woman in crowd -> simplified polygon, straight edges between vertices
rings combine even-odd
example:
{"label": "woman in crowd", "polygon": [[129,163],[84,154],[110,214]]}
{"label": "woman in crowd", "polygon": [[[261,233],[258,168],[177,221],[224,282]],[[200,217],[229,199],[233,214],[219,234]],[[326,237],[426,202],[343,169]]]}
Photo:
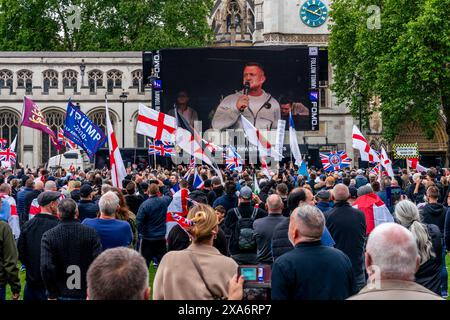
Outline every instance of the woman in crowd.
{"label": "woman in crowd", "polygon": [[130,210],[127,205],[124,197],[123,194],[118,188],[112,187],[111,190],[112,191],[119,197],[119,202],[120,208],[116,213],[116,218],[120,220],[127,221],[130,225],[133,235],[133,239],[132,243],[131,248],[136,248],[136,246],[138,239],[138,235],[136,223],[136,215],[132,212]]}
{"label": "woman in crowd", "polygon": [[420,266],[415,275],[417,283],[434,292],[439,295],[441,295],[441,273],[442,251],[442,236],[438,226],[431,224],[423,224],[417,207],[414,203],[408,200],[402,200],[395,206],[395,217],[397,222],[411,231],[415,237],[420,257]]}
{"label": "woman in crowd", "polygon": [[230,281],[237,272],[237,263],[232,259],[221,254],[217,249],[213,247],[213,242],[218,232],[218,221],[216,213],[209,205],[199,204],[189,210],[188,217],[193,224],[188,231],[193,238],[193,242],[187,249],[179,251],[171,251],[164,255],[156,273],[153,286],[153,300],[204,300],[234,298],[229,296],[228,290]]}

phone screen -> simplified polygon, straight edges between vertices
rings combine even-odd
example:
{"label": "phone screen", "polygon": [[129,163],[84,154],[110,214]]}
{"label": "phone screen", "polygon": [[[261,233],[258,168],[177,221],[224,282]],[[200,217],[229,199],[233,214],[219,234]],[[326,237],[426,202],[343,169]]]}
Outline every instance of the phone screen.
{"label": "phone screen", "polygon": [[256,268],[246,267],[242,267],[244,268],[240,268],[240,272],[244,279],[244,280],[249,281],[256,281],[257,279],[257,270]]}

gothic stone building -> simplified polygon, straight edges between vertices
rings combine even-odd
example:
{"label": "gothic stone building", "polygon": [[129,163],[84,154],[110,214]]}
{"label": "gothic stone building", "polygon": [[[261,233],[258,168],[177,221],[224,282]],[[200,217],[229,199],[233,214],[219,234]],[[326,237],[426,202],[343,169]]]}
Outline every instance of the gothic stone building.
{"label": "gothic stone building", "polygon": [[[37,103],[46,119],[48,124],[55,132],[64,125],[65,115],[68,99],[80,105],[82,111],[90,117],[106,134],[105,109],[105,95],[107,95],[111,118],[119,146],[127,148],[145,147],[145,140],[143,136],[135,134],[135,129],[139,102],[150,104],[150,95],[145,94],[142,79],[142,52],[110,52],[106,53],[92,52],[0,52],[0,137],[5,138],[10,142],[18,134],[17,148],[19,161],[31,167],[36,167],[58,153],[49,140],[49,136],[28,127],[20,127],[23,102],[23,97],[27,96]],[[122,114],[122,104],[120,97],[124,92],[127,96],[127,100],[124,106],[124,114]],[[122,135],[122,125],[125,129],[125,136]]]}

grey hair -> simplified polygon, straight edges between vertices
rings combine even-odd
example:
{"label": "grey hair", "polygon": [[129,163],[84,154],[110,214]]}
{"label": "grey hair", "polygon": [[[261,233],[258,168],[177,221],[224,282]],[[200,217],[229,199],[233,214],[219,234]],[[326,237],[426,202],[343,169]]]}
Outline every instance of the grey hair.
{"label": "grey hair", "polygon": [[146,289],[148,291],[148,282],[149,278],[147,265],[143,257],[137,251],[127,248],[121,247],[106,250],[97,257],[90,266],[87,273],[87,284],[90,300],[143,300]]}
{"label": "grey hair", "polygon": [[371,185],[369,183],[358,188],[357,192],[357,196],[359,197],[368,194],[373,193],[373,190]]}
{"label": "grey hair", "polygon": [[49,191],[56,190],[57,188],[55,181],[50,180],[46,182],[44,188],[45,191]]}
{"label": "grey hair", "polygon": [[419,255],[421,259],[421,265],[428,261],[431,257],[435,257],[435,253],[433,251],[432,243],[428,234],[426,226],[422,223],[418,208],[415,204],[408,200],[401,200],[395,207],[395,216],[400,224],[411,231],[415,238],[417,244]]}
{"label": "grey hair", "polygon": [[350,196],[349,188],[344,184],[340,183],[341,184],[337,184],[333,189],[333,195],[335,200],[338,201],[346,201]]}
{"label": "grey hair", "polygon": [[267,205],[269,212],[281,212],[283,204],[282,200],[280,196],[276,194],[273,194],[269,196],[267,200]]}
{"label": "grey hair", "polygon": [[115,214],[120,203],[119,197],[113,192],[109,191],[106,193],[100,198],[99,205],[100,212],[107,216],[111,216]]}
{"label": "grey hair", "polygon": [[104,194],[113,189],[113,186],[112,186],[108,184],[103,184],[101,188],[101,193]]}
{"label": "grey hair", "polygon": [[60,201],[57,208],[59,216],[61,220],[71,220],[75,219],[76,214],[77,210],[77,205],[75,201],[73,199],[69,198],[65,198]]}
{"label": "grey hair", "polygon": [[323,214],[317,207],[305,204],[303,204],[294,210],[292,214],[297,220],[296,227],[301,235],[307,237],[319,239],[321,238],[325,225],[325,218]]}
{"label": "grey hair", "polygon": [[370,234],[367,242],[366,251],[370,256],[372,261],[372,266],[377,266],[380,271],[381,280],[387,279],[413,281],[416,270],[416,264],[419,257],[418,252],[417,245],[413,235],[407,228],[395,223],[383,223],[375,228]]}

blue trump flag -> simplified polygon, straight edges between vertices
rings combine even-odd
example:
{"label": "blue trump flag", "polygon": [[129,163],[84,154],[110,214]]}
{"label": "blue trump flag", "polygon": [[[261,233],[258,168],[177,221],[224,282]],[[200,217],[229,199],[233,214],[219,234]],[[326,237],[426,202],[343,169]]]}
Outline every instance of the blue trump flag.
{"label": "blue trump flag", "polygon": [[73,105],[69,98],[64,129],[64,136],[68,138],[83,149],[87,154],[91,160],[98,149],[106,143],[106,136],[102,130],[96,125],[79,109]]}

